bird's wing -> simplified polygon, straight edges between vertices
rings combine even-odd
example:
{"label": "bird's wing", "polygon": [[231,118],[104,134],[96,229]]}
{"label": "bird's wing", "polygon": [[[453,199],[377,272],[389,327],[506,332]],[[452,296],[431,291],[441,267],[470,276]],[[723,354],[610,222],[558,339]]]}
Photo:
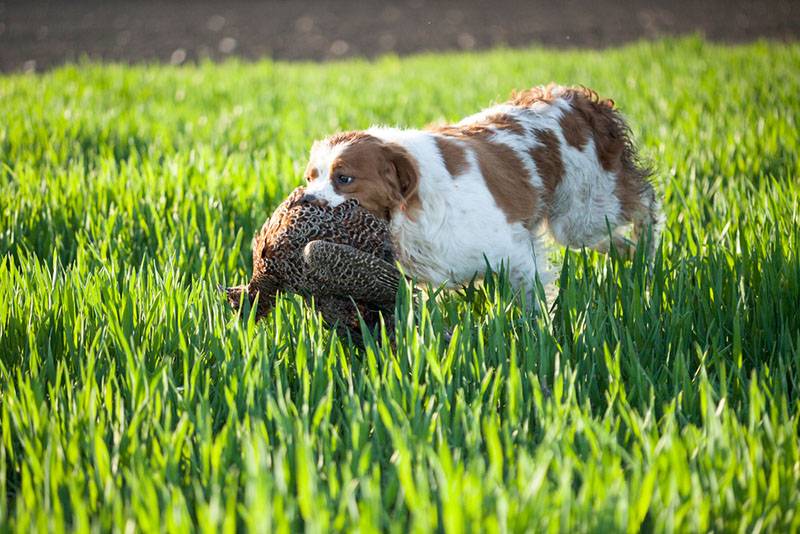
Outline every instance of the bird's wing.
{"label": "bird's wing", "polygon": [[327,294],[351,297],[355,300],[382,304],[393,305],[401,276],[395,266],[374,255],[362,251],[350,246],[319,240],[308,242],[303,251],[304,257],[319,283],[319,287]]}

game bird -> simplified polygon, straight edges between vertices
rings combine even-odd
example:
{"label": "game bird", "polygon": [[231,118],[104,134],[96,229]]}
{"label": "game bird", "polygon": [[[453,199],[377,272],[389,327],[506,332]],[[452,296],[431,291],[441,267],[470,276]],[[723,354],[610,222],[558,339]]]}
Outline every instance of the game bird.
{"label": "game bird", "polygon": [[395,299],[401,276],[394,263],[394,256],[386,223],[363,208],[354,200],[331,207],[309,202],[303,187],[294,190],[274,212],[253,239],[253,274],[249,284],[226,288],[228,301],[234,309],[239,309],[243,297],[247,297],[252,305],[258,294],[257,319],[266,316],[273,307],[277,293],[283,291],[302,295],[307,300],[313,298],[317,309],[330,325],[360,341],[359,314],[370,328],[378,327],[381,313],[388,326],[392,322]]}

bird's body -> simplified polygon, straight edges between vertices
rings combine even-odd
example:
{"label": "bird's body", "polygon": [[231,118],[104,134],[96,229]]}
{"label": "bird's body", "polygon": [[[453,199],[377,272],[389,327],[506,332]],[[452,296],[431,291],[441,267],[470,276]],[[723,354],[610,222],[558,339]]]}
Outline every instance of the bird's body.
{"label": "bird's body", "polygon": [[328,323],[342,327],[357,335],[359,330],[359,313],[370,326],[377,324],[379,311],[386,316],[391,315],[400,275],[394,266],[394,259],[387,224],[359,206],[355,200],[331,208],[301,202],[304,188],[298,188],[279,206],[253,239],[253,277],[248,285],[228,289],[229,302],[238,309],[241,294],[247,294],[251,301],[259,294],[258,317],[266,315],[272,306],[277,292],[286,291],[299,294],[308,299],[314,298],[317,308]]}

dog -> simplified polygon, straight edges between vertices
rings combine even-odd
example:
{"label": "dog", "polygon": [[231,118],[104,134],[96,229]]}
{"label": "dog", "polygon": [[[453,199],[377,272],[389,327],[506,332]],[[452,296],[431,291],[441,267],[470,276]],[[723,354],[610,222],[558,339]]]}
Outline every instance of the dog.
{"label": "dog", "polygon": [[[453,287],[470,281],[490,268],[504,267],[513,286],[531,296],[537,276],[544,285],[554,278],[548,264],[544,234],[549,233],[556,242],[571,248],[589,248],[608,253],[613,246],[620,255],[630,256],[645,232],[649,231],[647,257],[652,258],[661,227],[660,202],[650,181],[651,172],[640,163],[626,122],[610,100],[600,99],[596,92],[584,87],[565,87],[553,84],[513,93],[508,101],[488,108],[453,125],[433,125],[422,130],[375,127],[362,131],[339,133],[313,143],[305,176],[307,184],[304,202],[336,205],[355,198],[362,206],[388,222],[396,256],[406,273],[419,281]],[[632,224],[631,243],[620,231]]]}

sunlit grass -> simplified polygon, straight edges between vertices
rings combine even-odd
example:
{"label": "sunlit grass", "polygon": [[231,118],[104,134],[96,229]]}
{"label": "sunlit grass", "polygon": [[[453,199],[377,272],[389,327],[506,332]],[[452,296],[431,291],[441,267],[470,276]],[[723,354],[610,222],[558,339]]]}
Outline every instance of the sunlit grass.
{"label": "sunlit grass", "polygon": [[[598,52],[502,51],[325,64],[231,63],[182,68],[79,65],[44,74],[0,77],[0,483],[0,527],[21,531],[75,529],[223,529],[445,531],[792,531],[800,529],[800,446],[798,442],[800,359],[800,46],[772,44],[724,47],[685,38]],[[412,305],[405,287],[398,300],[397,344],[369,342],[363,351],[336,337],[299,298],[288,296],[263,324],[236,321],[215,288],[249,277],[250,237],[284,195],[300,181],[310,141],[331,132],[379,123],[415,126],[469,114],[519,88],[551,81],[585,84],[614,99],[631,121],[644,158],[654,166],[667,217],[665,237],[651,278],[639,259],[632,264],[580,252],[561,253],[560,291],[551,314],[533,316],[521,310],[502,275],[460,292],[421,294]]]}

